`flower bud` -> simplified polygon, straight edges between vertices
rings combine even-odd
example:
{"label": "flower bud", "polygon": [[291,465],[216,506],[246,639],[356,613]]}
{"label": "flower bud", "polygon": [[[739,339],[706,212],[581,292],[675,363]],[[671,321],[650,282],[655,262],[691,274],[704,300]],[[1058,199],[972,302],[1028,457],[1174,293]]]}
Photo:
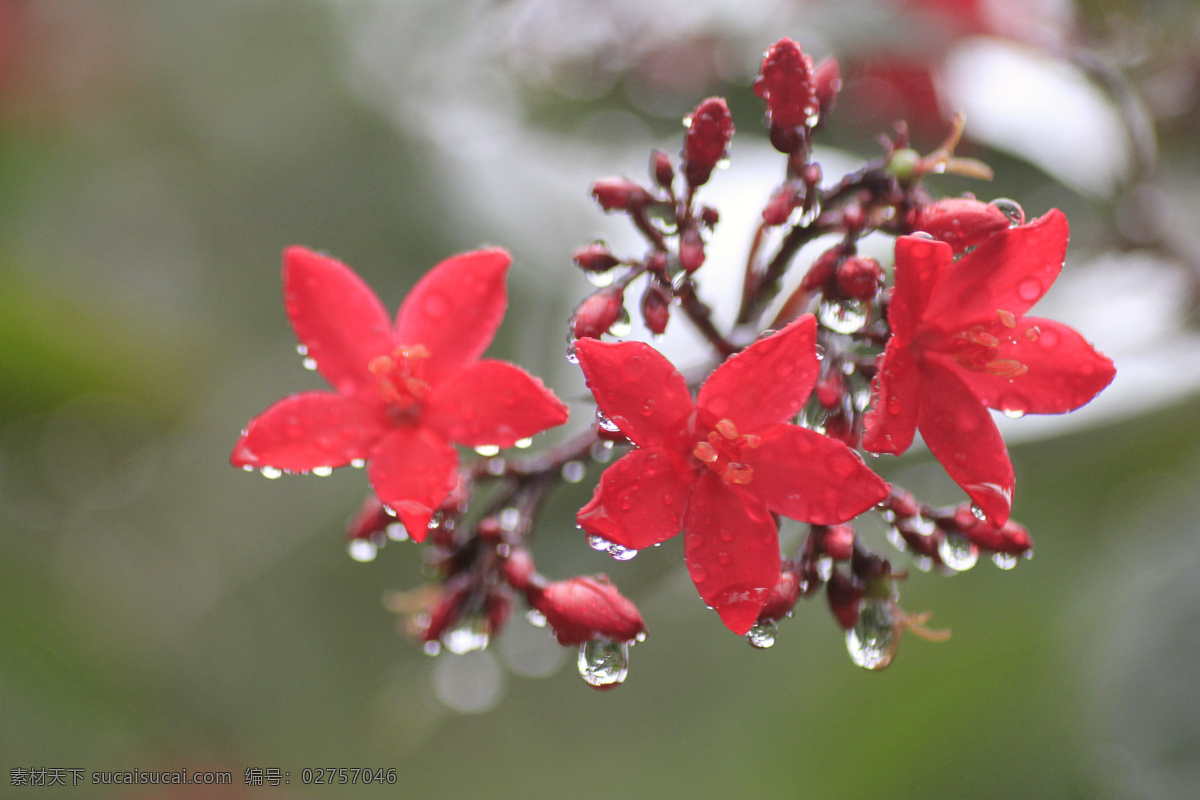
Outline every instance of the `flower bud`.
{"label": "flower bud", "polygon": [[838,623],[846,630],[853,628],[858,619],[860,606],[866,590],[835,568],[826,584],[826,596],[833,614]]}
{"label": "flower bud", "polygon": [[788,182],[777,188],[772,195],[762,213],[764,223],[769,226],[777,226],[786,223],[792,212],[798,206],[799,196],[795,184]]}
{"label": "flower bud", "polygon": [[810,267],[801,282],[801,288],[805,291],[810,293],[823,290],[831,285],[834,281],[838,264],[844,256],[844,251],[840,245],[836,245],[821,254]]}
{"label": "flower bud", "polygon": [[574,262],[585,272],[598,273],[606,272],[616,267],[619,261],[609,250],[605,244],[599,242],[595,242],[575,251],[573,255]]}
{"label": "flower bud", "polygon": [[600,638],[621,642],[633,640],[645,631],[644,622],[634,604],[622,595],[603,575],[593,577],[581,576],[562,581],[551,582],[542,589],[534,588],[525,592],[529,603],[546,618],[560,644],[565,646],[578,645],[593,639]]}
{"label": "flower bud", "polygon": [[842,83],[838,61],[832,56],[824,59],[816,67],[814,75],[815,92],[818,102],[820,119],[824,120],[832,110],[835,104],[837,96],[842,87]]}
{"label": "flower bud", "polygon": [[651,156],[650,172],[653,179],[659,186],[665,189],[670,189],[673,182],[675,173],[668,155],[658,150],[653,150]]}
{"label": "flower bud", "polygon": [[520,591],[524,591],[539,581],[531,554],[525,547],[513,547],[503,562],[502,571],[505,579],[509,585]]}
{"label": "flower bud", "polygon": [[616,322],[622,313],[624,300],[622,287],[612,286],[597,291],[585,299],[575,310],[571,323],[573,336],[577,338],[599,338]]}
{"label": "flower bud", "polygon": [[947,198],[919,209],[912,214],[910,227],[913,232],[922,231],[930,234],[935,238],[950,244],[955,253],[960,253],[968,247],[975,246],[994,233],[1008,228],[1011,222],[999,207],[970,198]]}
{"label": "flower bud", "polygon": [[841,298],[868,301],[874,298],[884,281],[884,271],[876,260],[868,257],[853,256],[846,259],[836,268],[836,285]]}
{"label": "flower bud", "polygon": [[682,154],[685,174],[689,186],[695,188],[707,182],[715,166],[725,155],[735,128],[725,99],[714,97],[702,101],[693,112],[685,139],[684,149]]}
{"label": "flower bud", "polygon": [[720,216],[718,210],[708,205],[700,207],[700,220],[702,224],[711,230],[718,224]]}
{"label": "flower bud", "polygon": [[844,381],[839,370],[834,369],[827,372],[819,378],[815,390],[818,401],[823,408],[830,409],[840,407],[845,393]]}
{"label": "flower bud", "polygon": [[1033,543],[1025,527],[1014,521],[1010,520],[998,528],[987,521],[978,519],[971,510],[971,504],[965,503],[955,509],[954,522],[959,528],[963,536],[973,544],[985,551],[1014,555],[1020,555],[1033,549]]}
{"label": "flower bud", "polygon": [[689,274],[696,271],[705,261],[704,243],[698,229],[689,227],[681,233],[679,247],[679,258],[682,269]]}
{"label": "flower bud", "polygon": [[846,523],[826,527],[822,541],[824,552],[836,561],[849,561],[853,554],[854,543],[856,534],[853,525]]}
{"label": "flower bud", "polygon": [[384,530],[390,524],[395,522],[395,518],[390,515],[376,495],[372,492],[365,499],[360,509],[350,521],[347,526],[347,539],[368,539]]}
{"label": "flower bud", "polygon": [[625,210],[645,203],[651,199],[649,193],[640,186],[627,179],[618,177],[599,179],[593,184],[592,195],[602,208],[606,211]]}
{"label": "flower bud", "polygon": [[778,621],[790,614],[798,601],[800,596],[800,578],[795,564],[785,559],[782,563],[780,577],[775,587],[771,590],[759,615],[758,620],[771,620]]}
{"label": "flower bud", "polygon": [[671,296],[670,290],[656,282],[651,282],[647,288],[641,299],[641,311],[643,320],[647,328],[654,334],[663,334],[669,321]]}
{"label": "flower bud", "polygon": [[799,45],[788,38],[784,38],[767,49],[762,64],[761,71],[754,84],[755,93],[766,102],[770,119],[772,143],[783,152],[792,152],[796,145],[788,136],[776,136],[776,131],[793,131],[797,128],[809,128],[816,122],[820,107],[817,96],[811,59],[803,53]]}

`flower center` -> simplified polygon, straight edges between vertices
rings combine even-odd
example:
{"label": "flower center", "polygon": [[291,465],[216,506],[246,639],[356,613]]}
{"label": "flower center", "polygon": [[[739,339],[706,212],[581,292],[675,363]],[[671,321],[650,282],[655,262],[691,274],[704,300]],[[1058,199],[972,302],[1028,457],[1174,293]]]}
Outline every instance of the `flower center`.
{"label": "flower center", "polygon": [[[1012,312],[1002,309],[997,309],[997,316],[1000,323],[1000,329],[993,325],[988,330],[981,325],[977,325],[968,330],[957,333],[953,338],[953,357],[956,363],[968,370],[987,373],[1011,380],[1028,372],[1028,367],[1017,360],[998,358],[1001,344],[1015,342],[1016,317]],[[994,332],[1007,333],[1003,338],[998,337]],[[1035,327],[1030,329],[1025,334],[1036,331]]]}
{"label": "flower center", "polygon": [[743,461],[745,451],[757,448],[761,442],[761,437],[752,434],[740,435],[734,422],[726,417],[715,424],[715,430],[708,432],[706,438],[695,445],[693,455],[729,484],[747,485],[753,477],[753,469]]}
{"label": "flower center", "polygon": [[417,344],[398,347],[390,354],[379,356],[369,361],[368,370],[377,378],[380,391],[386,401],[400,411],[414,411],[422,398],[426,395],[430,387],[428,383],[419,377],[424,360],[428,358],[430,354],[425,345]]}

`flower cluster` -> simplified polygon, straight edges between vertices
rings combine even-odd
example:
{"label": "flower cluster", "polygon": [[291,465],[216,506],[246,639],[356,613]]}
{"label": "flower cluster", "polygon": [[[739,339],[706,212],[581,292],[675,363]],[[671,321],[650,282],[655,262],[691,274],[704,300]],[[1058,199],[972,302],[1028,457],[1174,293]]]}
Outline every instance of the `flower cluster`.
{"label": "flower cluster", "polygon": [[[836,60],[817,64],[786,38],[768,47],[754,89],[765,104],[770,141],[784,157],[782,182],[770,193],[746,265],[736,323],[723,332],[700,295],[698,278],[722,266],[707,259],[706,244],[721,216],[698,196],[733,145],[734,121],[725,99],[706,98],[689,117],[678,164],[666,153],[652,152],[648,185],[620,176],[596,181],[591,194],[604,211],[627,216],[646,243],[644,252],[620,257],[599,241],[575,251],[574,264],[604,285],[582,300],[571,317],[569,358],[578,364],[597,405],[596,423],[538,453],[499,454],[567,421],[567,409],[543,384],[516,365],[481,358],[505,314],[508,255],[499,249],[465,253],[436,266],[413,288],[392,323],[376,297],[348,268],[333,259],[296,247],[284,254],[284,305],[307,361],[335,391],[293,394],[254,418],[234,447],[233,464],[272,475],[366,465],[372,489],[349,528],[352,552],[366,559],[388,538],[425,541],[433,582],[388,599],[429,653],[482,648],[502,629],[518,601],[565,646],[580,647],[580,672],[593,687],[610,688],[625,679],[629,645],[646,637],[639,610],[603,575],[550,580],[537,572],[530,546],[542,501],[555,484],[583,480],[590,463],[606,465],[590,500],[575,516],[590,545],[623,560],[682,533],[686,568],[699,595],[728,628],[757,647],[769,647],[799,601],[823,593],[856,664],[874,670],[890,664],[903,630],[937,641],[947,636],[899,607],[899,572],[860,535],[855,522],[866,513],[880,513],[892,543],[919,570],[963,571],[984,554],[1008,570],[1033,548],[1027,529],[1012,520],[1015,474],[991,410],[1010,416],[1065,413],[1086,404],[1114,378],[1114,365],[1070,326],[1027,314],[1051,287],[1067,256],[1068,221],[1057,209],[1028,222],[1013,201],[982,202],[971,196],[934,199],[923,179],[944,171],[986,178],[987,165],[954,156],[961,118],[938,150],[924,156],[910,149],[902,126],[881,157],[830,185],[813,155],[812,139],[834,105],[840,84]],[[954,507],[932,507],[877,475],[859,454],[904,454],[917,435],[967,497]],[[649,333],[662,334],[675,316],[693,325],[711,348],[693,381],[648,343],[621,340],[633,319],[625,297],[636,282],[643,286],[635,311]],[[896,238],[891,269],[857,251],[862,237],[881,234]],[[804,245],[826,235],[834,239],[777,301]],[[483,503],[477,488],[494,482]]]}

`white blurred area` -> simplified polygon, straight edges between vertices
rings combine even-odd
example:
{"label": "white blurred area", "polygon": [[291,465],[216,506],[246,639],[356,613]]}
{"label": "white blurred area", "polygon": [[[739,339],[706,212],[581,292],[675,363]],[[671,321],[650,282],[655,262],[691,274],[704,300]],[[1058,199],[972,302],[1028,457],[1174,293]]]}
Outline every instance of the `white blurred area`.
{"label": "white blurred area", "polygon": [[[435,168],[452,193],[454,209],[482,238],[511,246],[529,260],[516,266],[516,280],[562,280],[570,253],[593,237],[605,239],[617,254],[640,255],[645,245],[623,216],[605,216],[587,197],[592,180],[614,174],[644,181],[651,147],[677,155],[682,135],[657,140],[638,116],[624,111],[598,111],[562,133],[528,121],[522,99],[534,89],[555,91],[568,98],[595,98],[611,90],[621,71],[637,70],[625,89],[637,108],[658,93],[657,113],[686,113],[689,74],[655,73],[653,54],[680,51],[671,41],[702,40],[713,52],[693,66],[695,87],[720,76],[750,86],[763,47],[786,33],[820,56],[829,46],[827,29],[805,28],[860,11],[866,20],[888,19],[879,4],[739,2],[736,13],[723,3],[550,2],[476,3],[450,11],[438,3],[337,0],[346,23],[354,86],[397,125],[438,145]],[[969,137],[1022,158],[1082,196],[1111,197],[1131,169],[1130,143],[1110,98],[1079,69],[1048,51],[1061,43],[1073,17],[1069,2],[1023,2],[1021,14],[999,13],[995,3],[980,5],[982,21],[1000,35],[966,37],[952,41],[937,76],[945,109],[966,109]],[[1200,341],[1184,324],[1188,296],[1180,270],[1153,254],[1085,252],[1072,248],[1060,281],[1031,313],[1073,324],[1118,364],[1117,379],[1092,404],[1070,415],[997,421],[1011,440],[1040,437],[1082,426],[1102,424],[1176,401],[1200,387]],[[761,207],[783,174],[783,162],[756,130],[734,135],[729,169],[717,171],[699,198],[721,211],[721,223],[708,245],[706,265],[698,275],[702,298],[714,308],[717,325],[727,331],[735,312],[746,255]],[[682,368],[706,364],[711,357],[706,345],[679,314],[656,346]],[[830,184],[862,162],[854,154],[824,149],[816,155]],[[829,243],[817,241],[802,251],[776,305],[798,281],[806,263]],[[632,285],[626,299],[635,321],[632,338],[652,339],[635,318],[641,283]],[[881,238],[864,241],[863,252],[890,263],[890,241]],[[564,359],[552,379],[570,382],[574,372]],[[576,276],[569,298],[582,298],[590,287]],[[478,14],[478,25],[457,25],[462,13]],[[1028,206],[1030,218],[1048,210]],[[987,200],[987,183],[975,190]],[[562,306],[563,330],[570,305]]]}

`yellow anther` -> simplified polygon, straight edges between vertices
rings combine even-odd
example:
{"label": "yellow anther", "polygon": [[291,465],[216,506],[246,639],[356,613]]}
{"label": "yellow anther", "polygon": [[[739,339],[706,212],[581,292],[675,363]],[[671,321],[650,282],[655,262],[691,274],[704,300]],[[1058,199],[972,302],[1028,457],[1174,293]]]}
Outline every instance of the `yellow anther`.
{"label": "yellow anther", "polygon": [[744,485],[751,482],[753,475],[753,469],[748,465],[736,463],[730,463],[726,467],[721,477],[725,482],[733,484]]}
{"label": "yellow anther", "polygon": [[733,440],[738,437],[738,431],[735,423],[731,420],[726,418],[717,422],[715,426],[716,430],[726,439]]}
{"label": "yellow anther", "polygon": [[714,463],[719,459],[719,455],[716,449],[709,442],[698,442],[693,451],[693,455],[697,458],[707,463]]}
{"label": "yellow anther", "polygon": [[1016,360],[1002,359],[997,359],[986,363],[985,368],[987,372],[1000,378],[1012,379],[1020,376],[1028,372],[1028,367]]}
{"label": "yellow anther", "polygon": [[997,314],[1002,324],[1006,327],[1011,329],[1016,327],[1016,315],[1011,312],[1004,309],[997,309]]}

